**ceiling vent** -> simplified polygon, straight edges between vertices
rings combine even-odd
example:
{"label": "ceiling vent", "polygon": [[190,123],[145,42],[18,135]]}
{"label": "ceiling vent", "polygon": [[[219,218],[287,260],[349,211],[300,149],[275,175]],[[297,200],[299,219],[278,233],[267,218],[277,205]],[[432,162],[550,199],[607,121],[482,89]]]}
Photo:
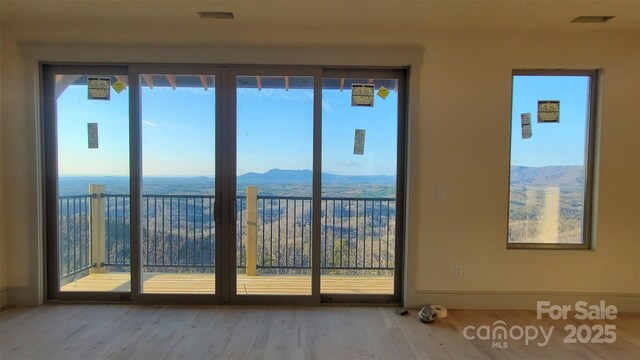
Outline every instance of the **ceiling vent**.
{"label": "ceiling vent", "polygon": [[579,16],[571,21],[571,22],[578,23],[604,23],[610,20],[616,16]]}
{"label": "ceiling vent", "polygon": [[198,12],[199,17],[203,19],[234,19],[234,17],[233,13],[229,12]]}

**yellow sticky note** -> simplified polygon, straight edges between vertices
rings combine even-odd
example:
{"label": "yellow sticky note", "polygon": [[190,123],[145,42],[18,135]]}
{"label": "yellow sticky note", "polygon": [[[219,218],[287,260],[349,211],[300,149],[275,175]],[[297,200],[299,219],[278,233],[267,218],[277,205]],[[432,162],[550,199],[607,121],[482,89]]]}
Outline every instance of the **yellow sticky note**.
{"label": "yellow sticky note", "polygon": [[123,83],[118,80],[112,86],[112,87],[118,94],[122,92],[126,87]]}
{"label": "yellow sticky note", "polygon": [[383,99],[386,99],[390,92],[388,89],[383,86],[381,86],[378,91],[377,95]]}

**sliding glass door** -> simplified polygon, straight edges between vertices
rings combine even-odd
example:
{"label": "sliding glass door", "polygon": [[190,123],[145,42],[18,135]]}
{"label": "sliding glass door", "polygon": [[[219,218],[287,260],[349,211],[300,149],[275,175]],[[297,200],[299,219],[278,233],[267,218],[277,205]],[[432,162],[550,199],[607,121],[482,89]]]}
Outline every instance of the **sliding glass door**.
{"label": "sliding glass door", "polygon": [[405,100],[406,73],[402,70],[378,70],[266,67],[231,67],[176,65],[130,65],[118,67],[43,66],[44,109],[49,297],[61,299],[128,299],[143,303],[254,303],[399,302],[401,289]]}
{"label": "sliding glass door", "polygon": [[127,67],[51,67],[43,74],[46,80],[44,100],[48,110],[45,115],[45,164],[49,182],[46,193],[49,218],[47,231],[49,242],[48,251],[49,295],[59,293],[61,298],[70,298],[96,293],[108,293],[104,298],[126,298],[131,290],[129,152],[129,96]]}
{"label": "sliding glass door", "polygon": [[231,73],[231,80],[235,87],[236,150],[235,163],[235,201],[237,209],[235,254],[236,266],[235,295],[284,295],[295,296],[312,294],[312,240],[313,198],[314,76],[308,72],[292,73],[278,71],[244,70]]}
{"label": "sliding glass door", "polygon": [[140,110],[142,150],[141,244],[140,251],[142,263],[142,292],[146,294],[215,294],[216,237],[214,215],[215,193],[215,162],[216,76],[206,72],[190,71],[176,72],[174,68],[169,71],[138,74],[140,94]]}
{"label": "sliding glass door", "polygon": [[322,181],[321,292],[325,299],[343,298],[362,299],[393,299],[399,290],[400,282],[396,282],[401,245],[398,240],[398,210],[403,205],[401,197],[403,165],[403,144],[398,135],[403,132],[402,107],[404,75],[401,71],[367,72],[352,70],[325,74],[322,85]]}

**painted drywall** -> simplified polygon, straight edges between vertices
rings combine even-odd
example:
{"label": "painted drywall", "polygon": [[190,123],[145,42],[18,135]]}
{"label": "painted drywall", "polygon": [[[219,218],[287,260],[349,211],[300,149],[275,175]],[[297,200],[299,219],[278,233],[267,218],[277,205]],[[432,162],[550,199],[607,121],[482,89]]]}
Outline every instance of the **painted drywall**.
{"label": "painted drywall", "polygon": [[37,278],[30,278],[33,271],[30,264],[37,253],[30,251],[38,241],[37,230],[39,226],[37,217],[38,201],[36,194],[37,167],[35,153],[37,147],[36,142],[33,113],[28,114],[26,106],[34,95],[26,93],[24,67],[20,53],[20,47],[17,43],[3,40],[1,45],[2,99],[2,131],[0,135],[2,144],[2,207],[2,231],[4,256],[3,264],[8,300],[11,305],[12,292],[17,300],[34,302],[33,291],[39,288],[33,281]]}
{"label": "painted drywall", "polygon": [[[134,50],[120,46],[46,45],[42,46],[20,45],[7,39],[2,41],[3,184],[5,191],[2,203],[7,246],[9,301],[31,303],[41,302],[41,244],[38,215],[38,139],[36,96],[37,60],[78,61],[168,61],[233,63],[384,65],[413,65],[411,76],[407,254],[405,289],[405,301],[408,306],[437,301],[453,307],[482,308],[534,308],[536,299],[545,296],[564,301],[582,297],[599,297],[618,302],[627,309],[638,309],[640,294],[640,227],[640,192],[639,66],[638,32],[558,31],[436,30],[410,34],[400,39],[397,33],[378,34],[376,39],[359,32],[346,35],[336,32],[317,34],[291,34],[297,40],[287,48],[270,46],[267,38],[259,47],[246,44],[236,49],[223,49],[213,46],[173,48],[144,47]],[[593,251],[541,251],[506,250],[511,72],[515,68],[602,68],[596,246]],[[418,53],[422,59],[415,60],[393,46],[395,37],[400,42],[414,44],[410,53]],[[360,42],[378,47],[361,52],[335,47],[341,44]],[[436,200],[436,186],[446,186],[446,200]],[[453,278],[454,263],[463,266],[463,278]],[[304,37],[316,46],[302,51]],[[289,38],[274,38],[283,44]]]}
{"label": "painted drywall", "polygon": [[[640,294],[640,234],[638,224],[640,217],[640,111],[639,34],[635,33],[588,34],[558,33],[549,36],[516,32],[487,35],[462,33],[435,39],[429,42],[423,65],[420,146],[418,209],[420,224],[412,223],[419,259],[416,266],[418,298],[426,302],[435,299],[449,299],[443,294],[451,294],[461,302],[463,296],[487,292],[531,294],[530,301],[545,292],[572,293],[578,298],[586,293]],[[507,250],[505,246],[507,234],[511,72],[515,68],[550,68],[601,69],[598,170],[597,174],[595,248],[591,251]],[[446,186],[447,200],[436,200],[436,186]],[[463,278],[453,277],[455,264],[462,266]],[[493,300],[479,300],[486,306]]]}
{"label": "painted drywall", "polygon": [[[7,272],[5,256],[5,242],[6,244],[4,233],[4,215],[3,217],[4,207],[0,205],[0,308],[7,306],[7,279],[6,274]],[[4,180],[3,171],[4,156],[0,156],[0,203],[3,203],[3,184]],[[1,104],[0,107],[0,155],[3,154],[2,145],[2,135],[3,131],[2,126],[2,117]],[[0,99],[2,99],[2,72],[0,72]],[[0,53],[0,70],[2,67],[2,58]],[[1,27],[0,29],[0,39],[1,37]]]}

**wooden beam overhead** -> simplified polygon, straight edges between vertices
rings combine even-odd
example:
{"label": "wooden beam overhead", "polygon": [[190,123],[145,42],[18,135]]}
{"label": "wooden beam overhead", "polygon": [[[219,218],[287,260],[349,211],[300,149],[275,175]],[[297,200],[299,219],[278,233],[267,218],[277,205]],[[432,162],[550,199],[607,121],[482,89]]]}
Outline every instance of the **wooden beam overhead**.
{"label": "wooden beam overhead", "polygon": [[345,79],[343,78],[341,78],[340,81],[340,86],[339,91],[342,92],[344,88]]}
{"label": "wooden beam overhead", "polygon": [[203,75],[200,75],[199,77],[202,84],[204,90],[207,91],[208,89],[208,81],[207,76]]}
{"label": "wooden beam overhead", "polygon": [[56,99],[72,84],[76,81],[82,76],[80,75],[56,75],[55,93]]}
{"label": "wooden beam overhead", "polygon": [[288,91],[289,91],[289,77],[287,76],[284,77],[285,83],[285,90]]}
{"label": "wooden beam overhead", "polygon": [[153,83],[153,75],[147,74],[142,74],[142,76],[145,81],[147,85],[150,89],[153,89],[154,84]]}
{"label": "wooden beam overhead", "polygon": [[262,87],[261,81],[261,78],[258,76],[256,77],[257,81],[257,87],[260,92]]}
{"label": "wooden beam overhead", "polygon": [[176,75],[171,75],[167,74],[166,76],[167,80],[174,91],[175,89],[176,91]]}

